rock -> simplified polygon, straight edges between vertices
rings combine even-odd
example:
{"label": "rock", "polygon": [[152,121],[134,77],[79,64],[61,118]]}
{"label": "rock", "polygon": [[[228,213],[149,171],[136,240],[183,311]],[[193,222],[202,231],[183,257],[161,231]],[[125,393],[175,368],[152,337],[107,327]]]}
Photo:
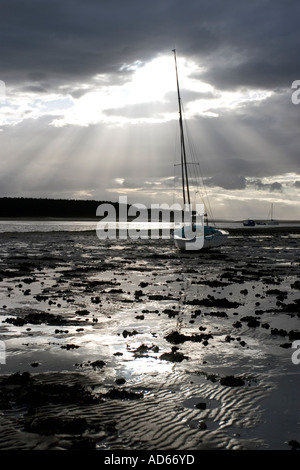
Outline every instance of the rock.
{"label": "rock", "polygon": [[220,379],[220,383],[221,385],[233,387],[242,386],[245,384],[244,380],[239,377],[229,376],[227,376]]}
{"label": "rock", "polygon": [[296,440],[291,440],[287,443],[291,446],[292,450],[295,450],[300,449],[300,443]]}
{"label": "rock", "polygon": [[205,410],[206,408],[206,403],[204,402],[200,402],[196,404],[195,407],[196,408],[201,410]]}
{"label": "rock", "polygon": [[173,344],[180,344],[186,341],[196,342],[207,341],[213,338],[214,337],[210,334],[200,333],[202,334],[186,335],[182,334],[177,331],[173,331],[164,338],[169,342]]}
{"label": "rock", "polygon": [[169,353],[163,353],[160,357],[160,359],[172,362],[181,362],[184,360],[188,360],[188,357],[183,355],[182,353],[174,351],[173,353],[173,351]]}
{"label": "rock", "polygon": [[247,323],[248,327],[254,327],[254,328],[259,326],[260,324],[260,322],[256,319],[252,319]]}
{"label": "rock", "polygon": [[101,368],[105,366],[105,362],[101,360],[97,360],[91,363],[89,364],[94,368]]}
{"label": "rock", "polygon": [[132,400],[139,399],[143,398],[143,393],[141,392],[135,392],[127,391],[123,389],[118,389],[114,388],[110,390],[105,394],[102,394],[102,397],[106,398],[115,399],[123,399]]}
{"label": "rock", "polygon": [[123,337],[126,338],[127,336],[131,336],[139,334],[137,333],[139,332],[135,330],[130,332],[131,331],[125,330],[122,333]]}
{"label": "rock", "polygon": [[123,378],[117,378],[115,382],[117,385],[121,385],[125,384],[126,380]]}
{"label": "rock", "polygon": [[72,350],[70,349],[75,349],[79,348],[79,346],[74,344],[69,344],[65,345],[62,345],[61,348],[63,349]]}
{"label": "rock", "polygon": [[91,312],[85,309],[83,310],[77,310],[75,313],[75,314],[80,315],[87,315]]}
{"label": "rock", "polygon": [[292,284],[291,285],[292,288],[296,289],[300,289],[300,281],[296,280],[298,281],[296,281]]}
{"label": "rock", "polygon": [[147,282],[142,282],[138,285],[142,288],[146,287],[150,284]]}
{"label": "rock", "polygon": [[278,335],[284,337],[288,335],[286,334],[288,334],[286,330],[274,328],[272,329],[271,330],[271,335]]}
{"label": "rock", "polygon": [[295,340],[300,340],[300,332],[298,331],[291,330],[288,335],[290,340],[292,341]]}

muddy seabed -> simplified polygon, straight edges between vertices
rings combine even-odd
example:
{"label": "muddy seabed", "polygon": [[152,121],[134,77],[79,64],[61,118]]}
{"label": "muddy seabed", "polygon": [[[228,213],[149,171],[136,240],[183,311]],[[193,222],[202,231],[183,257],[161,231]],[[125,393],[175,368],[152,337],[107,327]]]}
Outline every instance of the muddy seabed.
{"label": "muddy seabed", "polygon": [[221,449],[289,449],[300,447],[300,406],[298,396],[300,385],[300,365],[291,361],[298,351],[292,348],[300,337],[299,314],[300,272],[299,234],[275,231],[258,233],[234,232],[221,249],[195,254],[180,254],[169,240],[132,240],[100,241],[94,232],[29,233],[1,234],[0,337],[6,364],[0,364],[0,450],[37,449],[137,449],[184,450]]}

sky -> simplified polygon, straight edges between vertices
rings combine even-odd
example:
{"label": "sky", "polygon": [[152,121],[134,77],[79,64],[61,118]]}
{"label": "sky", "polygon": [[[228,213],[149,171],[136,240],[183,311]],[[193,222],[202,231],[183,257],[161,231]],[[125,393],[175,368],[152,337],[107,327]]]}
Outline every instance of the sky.
{"label": "sky", "polygon": [[[176,48],[180,88],[189,146],[197,157],[213,216],[233,220],[268,217],[273,203],[275,219],[300,219],[300,98],[299,30],[300,4],[298,0],[155,0],[149,1],[140,0],[2,0],[0,20],[0,196],[118,201],[120,196],[127,196],[129,204],[140,203],[147,205],[181,203],[178,109],[174,57],[172,50]],[[197,200],[200,191],[192,186],[192,202]]]}

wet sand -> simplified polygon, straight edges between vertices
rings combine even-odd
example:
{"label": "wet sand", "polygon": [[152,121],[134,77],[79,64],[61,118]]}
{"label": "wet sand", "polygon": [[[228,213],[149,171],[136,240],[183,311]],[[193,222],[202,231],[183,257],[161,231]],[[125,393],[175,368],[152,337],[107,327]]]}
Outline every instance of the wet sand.
{"label": "wet sand", "polygon": [[300,364],[292,363],[295,341],[300,340],[299,311],[300,299],[300,233],[273,228],[266,231],[232,230],[226,246],[197,254],[181,254],[169,240],[100,241],[93,232],[0,234],[1,269],[0,274],[0,339],[5,347],[5,364],[0,364],[0,450],[38,449],[159,450],[271,449],[288,450],[300,447],[300,407],[298,397],[300,382]]}

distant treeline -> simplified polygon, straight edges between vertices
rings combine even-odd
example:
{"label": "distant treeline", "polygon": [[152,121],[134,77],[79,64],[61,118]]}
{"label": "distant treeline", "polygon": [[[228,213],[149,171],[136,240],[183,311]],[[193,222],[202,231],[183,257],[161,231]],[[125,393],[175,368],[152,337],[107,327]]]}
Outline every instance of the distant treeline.
{"label": "distant treeline", "polygon": [[0,199],[0,218],[28,218],[35,217],[68,218],[95,218],[97,208],[100,204],[105,203],[113,204],[116,210],[116,214],[118,214],[118,208],[119,204],[106,201],[84,200],[49,199],[43,198],[18,198],[4,197]]}

